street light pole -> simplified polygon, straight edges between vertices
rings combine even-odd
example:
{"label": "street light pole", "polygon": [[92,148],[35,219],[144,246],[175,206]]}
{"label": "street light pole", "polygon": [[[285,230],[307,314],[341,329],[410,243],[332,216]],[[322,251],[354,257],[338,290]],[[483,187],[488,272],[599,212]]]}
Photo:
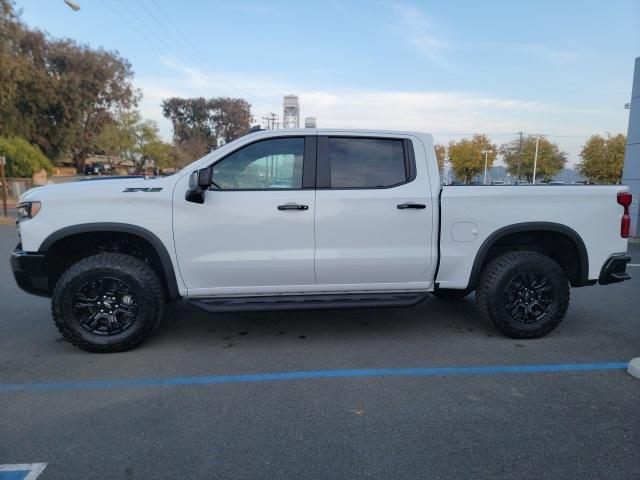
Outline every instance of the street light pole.
{"label": "street light pole", "polygon": [[493,150],[482,150],[482,152],[485,156],[484,170],[484,174],[483,185],[486,185],[487,181],[487,171],[488,159],[488,155],[489,153],[493,153]]}
{"label": "street light pole", "polygon": [[535,149],[534,160],[533,173],[532,184],[535,184],[536,179],[537,163],[539,140],[540,136],[538,135],[536,138],[536,144]]}

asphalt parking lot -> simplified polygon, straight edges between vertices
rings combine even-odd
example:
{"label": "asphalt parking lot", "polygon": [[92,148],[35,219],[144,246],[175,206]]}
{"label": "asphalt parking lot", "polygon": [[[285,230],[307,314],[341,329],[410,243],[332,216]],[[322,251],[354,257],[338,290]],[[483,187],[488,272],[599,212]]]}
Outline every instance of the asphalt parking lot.
{"label": "asphalt parking lot", "polygon": [[[568,316],[556,331],[543,339],[524,341],[507,339],[480,321],[473,310],[473,299],[448,303],[432,298],[413,308],[394,309],[228,314],[208,315],[180,302],[171,306],[157,334],[135,351],[101,356],[82,352],[63,341],[51,321],[48,300],[27,295],[16,288],[6,259],[17,241],[14,227],[0,228],[0,464],[48,463],[39,479],[251,478],[334,479],[375,478],[640,479],[640,381],[631,377],[618,365],[640,355],[640,266],[628,269],[635,278],[622,284],[573,290]],[[612,364],[602,369],[550,368],[532,372],[527,365]],[[640,264],[640,247],[632,246],[633,263]],[[326,371],[350,371],[340,377]],[[285,376],[281,372],[317,372]],[[14,389],[35,384],[37,389]]]}

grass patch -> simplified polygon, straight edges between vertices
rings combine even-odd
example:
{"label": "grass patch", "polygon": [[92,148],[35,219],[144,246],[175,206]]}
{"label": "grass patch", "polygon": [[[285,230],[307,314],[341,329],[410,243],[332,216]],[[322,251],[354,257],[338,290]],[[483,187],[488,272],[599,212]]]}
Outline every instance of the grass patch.
{"label": "grass patch", "polygon": [[10,217],[0,216],[0,225],[7,226],[15,226],[15,221],[17,220],[13,217]]}

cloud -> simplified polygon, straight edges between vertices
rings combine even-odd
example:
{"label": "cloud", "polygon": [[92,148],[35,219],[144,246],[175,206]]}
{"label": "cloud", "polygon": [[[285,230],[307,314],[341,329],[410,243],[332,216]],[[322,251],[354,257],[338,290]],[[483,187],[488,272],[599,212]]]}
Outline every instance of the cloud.
{"label": "cloud", "polygon": [[453,58],[458,53],[483,51],[522,55],[534,57],[553,62],[566,62],[575,60],[580,57],[577,52],[543,44],[510,42],[510,43],[485,42],[473,43],[457,42],[453,40],[444,38],[442,25],[426,15],[423,11],[413,6],[400,3],[382,3],[394,12],[396,18],[390,29],[396,37],[402,40],[408,47],[412,48],[427,59],[433,64],[449,71],[459,71]]}
{"label": "cloud", "polygon": [[385,3],[395,13],[397,18],[396,24],[392,25],[391,30],[396,36],[404,41],[409,46],[413,48],[434,64],[446,69],[452,69],[452,66],[447,59],[445,55],[447,51],[451,49],[451,44],[441,38],[437,35],[438,28],[434,22],[430,19],[420,10],[413,6],[396,3]]}
{"label": "cloud", "polygon": [[317,117],[319,126],[361,128],[412,130],[436,132],[467,133],[479,131],[488,132],[515,132],[514,116],[524,117],[548,110],[549,106],[537,102],[489,97],[469,93],[453,92],[352,91],[336,92],[300,92],[301,108],[304,112]]}
{"label": "cloud", "polygon": [[232,73],[216,74],[185,65],[171,58],[162,59],[171,76],[160,78],[143,77],[136,80],[136,86],[142,89],[144,95],[140,107],[143,116],[158,121],[163,138],[171,139],[171,126],[161,113],[161,100],[174,96],[186,97],[231,95],[244,98],[251,103],[256,124],[265,115],[271,112],[281,115],[283,95],[292,93],[300,96],[301,120],[306,116],[317,117],[318,127],[388,129],[432,132],[438,142],[445,142],[475,133],[487,133],[497,144],[512,140],[518,131],[561,135],[555,139],[570,155],[570,163],[577,160],[578,146],[585,138],[603,125],[610,126],[612,119],[604,118],[602,111],[583,109],[579,110],[529,99],[507,98],[475,92],[451,91],[391,91],[352,89],[310,89],[304,86],[267,78],[237,75]]}
{"label": "cloud", "polygon": [[543,59],[560,62],[572,61],[578,59],[579,55],[575,52],[560,49],[544,45],[536,44],[515,44],[508,46],[503,46],[503,48],[508,48],[513,51],[519,51],[530,55],[539,57]]}

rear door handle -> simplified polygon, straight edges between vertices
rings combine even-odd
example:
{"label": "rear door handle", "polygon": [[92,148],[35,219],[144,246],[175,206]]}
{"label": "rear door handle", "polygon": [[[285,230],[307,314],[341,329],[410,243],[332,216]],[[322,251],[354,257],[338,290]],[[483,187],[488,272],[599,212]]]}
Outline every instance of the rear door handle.
{"label": "rear door handle", "polygon": [[397,207],[399,209],[426,209],[426,204],[409,203],[398,204]]}
{"label": "rear door handle", "polygon": [[305,211],[303,210],[308,210],[309,207],[306,205],[297,204],[293,203],[288,203],[286,204],[280,205],[276,208],[279,210],[300,210]]}

